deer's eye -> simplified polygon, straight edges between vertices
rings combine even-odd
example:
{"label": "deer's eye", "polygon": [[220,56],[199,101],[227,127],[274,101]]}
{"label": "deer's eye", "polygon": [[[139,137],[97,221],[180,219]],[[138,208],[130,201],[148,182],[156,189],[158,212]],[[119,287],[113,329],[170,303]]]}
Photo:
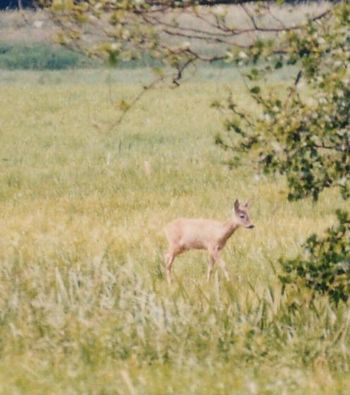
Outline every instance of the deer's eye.
{"label": "deer's eye", "polygon": [[244,219],[245,217],[245,215],[244,214],[240,214],[240,218]]}

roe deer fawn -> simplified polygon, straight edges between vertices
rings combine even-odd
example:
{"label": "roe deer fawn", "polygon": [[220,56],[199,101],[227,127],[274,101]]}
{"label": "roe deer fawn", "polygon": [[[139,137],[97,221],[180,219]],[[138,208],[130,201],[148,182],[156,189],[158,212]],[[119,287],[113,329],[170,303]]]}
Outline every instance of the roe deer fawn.
{"label": "roe deer fawn", "polygon": [[234,203],[234,207],[231,219],[223,223],[218,221],[207,219],[194,219],[180,218],[171,222],[164,227],[165,234],[169,244],[168,251],[165,256],[167,280],[171,283],[171,272],[173,263],[176,256],[186,251],[194,249],[203,249],[208,251],[209,257],[207,279],[209,281],[215,262],[218,262],[227,280],[229,278],[224,261],[220,258],[219,253],[224,247],[227,241],[240,226],[251,229],[254,227],[249,218],[248,213],[248,203],[241,205],[237,199]]}

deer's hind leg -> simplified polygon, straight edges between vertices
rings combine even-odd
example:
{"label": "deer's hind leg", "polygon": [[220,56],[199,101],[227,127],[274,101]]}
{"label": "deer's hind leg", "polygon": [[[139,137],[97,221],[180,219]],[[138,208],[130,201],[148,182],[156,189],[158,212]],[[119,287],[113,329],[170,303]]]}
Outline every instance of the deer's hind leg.
{"label": "deer's hind leg", "polygon": [[168,252],[165,254],[166,274],[167,280],[170,285],[171,282],[171,273],[174,260],[176,257],[178,255],[183,252],[183,249],[179,247],[177,248],[169,248]]}
{"label": "deer's hind leg", "polygon": [[170,251],[165,254],[166,273],[167,281],[170,285],[171,281],[171,272],[173,263],[175,258],[175,254],[171,251]]}
{"label": "deer's hind leg", "polygon": [[207,280],[209,283],[211,276],[215,263],[215,261],[211,255],[209,257],[208,267],[207,276]]}

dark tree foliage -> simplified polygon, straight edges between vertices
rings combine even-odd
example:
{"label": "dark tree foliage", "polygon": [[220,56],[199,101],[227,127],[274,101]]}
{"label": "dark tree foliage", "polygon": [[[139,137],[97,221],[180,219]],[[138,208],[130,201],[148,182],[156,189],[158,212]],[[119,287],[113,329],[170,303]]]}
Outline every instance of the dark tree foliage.
{"label": "dark tree foliage", "polygon": [[[23,8],[32,9],[36,8],[40,6],[40,1],[32,0],[0,0],[0,10],[13,9]],[[222,4],[228,5],[233,4],[248,3],[248,2],[252,3],[252,1],[246,0],[198,0],[198,5],[203,5],[210,6]],[[286,3],[294,4],[298,4],[308,2],[319,1],[317,0],[287,0]],[[164,2],[156,0],[149,0],[148,3],[155,5],[160,5]],[[85,0],[81,0],[77,3],[82,3],[86,2]]]}
{"label": "dark tree foliage", "polygon": [[285,286],[292,285],[298,285],[305,286],[318,293],[325,294],[329,296],[331,300],[337,303],[348,300],[350,295],[350,217],[348,213],[338,210],[337,213],[338,224],[332,228],[328,229],[324,237],[320,237],[314,234],[308,238],[303,246],[304,251],[302,256],[288,260],[281,260],[281,264],[285,272],[279,277]]}
{"label": "dark tree foliage", "polygon": [[0,0],[0,10],[8,10],[24,8],[27,9],[33,9],[37,7],[37,2],[33,0]]}
{"label": "dark tree foliage", "polygon": [[[256,64],[246,74],[246,78],[254,83],[250,88],[251,96],[260,110],[258,116],[240,108],[231,96],[225,104],[231,115],[226,121],[227,134],[217,137],[217,143],[230,153],[233,159],[238,159],[242,154],[249,153],[256,156],[262,169],[268,173],[279,173],[286,176],[288,183],[290,200],[298,200],[310,196],[316,201],[322,191],[331,187],[337,187],[345,200],[350,197],[350,78],[348,70],[350,59],[350,3],[344,3],[337,6],[321,20],[312,22],[298,31],[288,31],[275,43],[260,41],[246,51],[241,53],[238,63],[244,65]],[[298,68],[295,81],[284,93],[264,89],[258,84],[259,78],[269,72],[292,64]],[[301,92],[297,85],[301,77],[305,85]],[[263,66],[259,67],[259,60],[264,60]]]}

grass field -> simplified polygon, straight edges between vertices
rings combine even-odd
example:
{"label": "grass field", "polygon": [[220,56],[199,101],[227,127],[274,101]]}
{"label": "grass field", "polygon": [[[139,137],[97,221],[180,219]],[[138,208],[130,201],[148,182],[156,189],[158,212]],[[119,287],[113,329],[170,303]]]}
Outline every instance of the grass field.
{"label": "grass field", "polygon": [[[250,165],[230,172],[222,163],[224,155],[213,143],[215,134],[222,129],[222,117],[209,105],[213,99],[225,96],[225,85],[231,85],[243,106],[250,102],[234,73],[215,78],[210,71],[176,89],[162,87],[149,92],[118,128],[112,128],[118,117],[116,103],[122,98],[137,95],[144,73],[140,70],[110,73],[98,71],[48,73],[1,72],[0,118],[0,394],[291,394],[348,394],[350,390],[350,316],[347,306],[334,307],[321,297],[311,306],[295,295],[299,308],[294,314],[288,307],[294,295],[283,295],[274,268],[278,271],[278,257],[296,255],[304,239],[312,232],[320,232],[333,222],[333,209],[345,205],[331,190],[315,205],[308,201],[288,204],[283,180],[260,177]],[[218,270],[209,284],[205,280],[207,256],[202,252],[189,253],[177,259],[174,266],[175,281],[170,288],[164,278],[162,225],[179,216],[227,219],[236,197],[253,201],[251,216],[256,226],[254,231],[240,230],[229,242],[224,253],[231,279],[227,283]]]}

